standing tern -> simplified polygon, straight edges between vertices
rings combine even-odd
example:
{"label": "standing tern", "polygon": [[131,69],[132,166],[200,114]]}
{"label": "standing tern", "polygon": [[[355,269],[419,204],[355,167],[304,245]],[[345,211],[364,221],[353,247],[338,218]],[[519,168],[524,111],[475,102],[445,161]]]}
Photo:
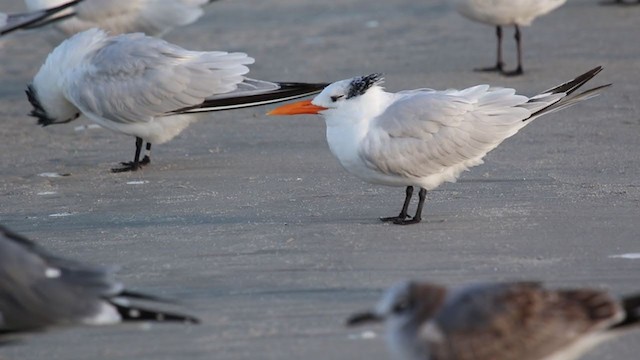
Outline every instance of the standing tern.
{"label": "standing tern", "polygon": [[79,3],[84,0],[71,1],[61,2],[56,6],[35,10],[30,12],[13,14],[8,14],[0,13],[0,36],[17,30],[26,28],[37,27],[44,23],[48,23],[54,20],[58,14]]}
{"label": "standing tern", "polygon": [[[203,15],[203,6],[216,0],[86,0],[73,9],[64,14],[65,20],[56,22],[53,26],[57,34],[53,39],[56,44],[67,37],[92,28],[100,28],[107,31],[113,35],[136,32],[142,32],[150,36],[162,36],[174,28],[191,24]],[[29,10],[39,10],[58,5],[66,0],[24,0]]]}
{"label": "standing tern", "polygon": [[198,323],[198,319],[187,315],[154,309],[165,301],[153,296],[126,290],[122,284],[111,279],[115,269],[89,265],[55,256],[28,239],[0,226],[0,338],[23,332],[39,331],[54,326],[82,324],[89,325],[97,325],[136,321],[148,321]]}
{"label": "standing tern", "polygon": [[387,344],[394,360],[568,360],[576,359],[601,341],[614,337],[640,324],[640,293],[618,300],[603,291],[591,289],[548,289],[535,282],[485,283],[450,289],[437,284],[422,282],[404,282],[389,289],[379,302],[374,310],[352,316],[346,323],[352,326],[371,322],[386,321]]}
{"label": "standing tern", "polygon": [[[400,214],[395,217],[381,218],[382,221],[405,225],[420,222],[427,191],[435,188],[446,181],[454,183],[463,171],[483,163],[482,158],[490,151],[538,117],[567,107],[597,95],[606,85],[575,94],[573,93],[602,70],[599,66],[574,79],[530,98],[516,94],[514,89],[493,87],[480,85],[461,90],[435,91],[427,88],[393,93],[385,92],[382,87],[383,77],[377,74],[335,82],[327,87],[311,101],[304,101],[282,106],[271,111],[270,115],[319,114],[324,117],[327,126],[326,135],[330,150],[346,170],[369,183],[393,186],[406,186],[406,197]],[[407,211],[415,186],[419,187],[419,202],[415,216],[410,220]]]}
{"label": "standing tern", "polygon": [[[456,9],[462,15],[472,20],[494,26],[496,26],[497,44],[497,64],[493,67],[477,69],[483,71],[497,71],[507,75],[519,75],[523,73],[522,61],[521,26],[530,26],[534,19],[550,12],[564,4],[567,0],[456,0]],[[504,63],[502,57],[502,26],[515,26],[515,38],[517,46],[518,65],[515,70],[508,72],[504,72]]]}
{"label": "standing tern", "polygon": [[71,37],[53,50],[27,89],[28,99],[34,108],[30,115],[38,118],[38,123],[43,126],[71,122],[82,114],[103,127],[136,137],[136,152],[133,161],[113,170],[117,172],[136,170],[150,161],[149,153],[140,161],[141,147],[146,140],[146,150],[150,151],[152,143],[163,143],[172,139],[196,119],[193,113],[234,109],[262,105],[304,97],[320,92],[327,84],[288,83],[278,83],[252,79],[242,76],[250,72],[246,65],[254,63],[254,59],[243,53],[189,51],[160,39],[147,36],[140,33],[109,36],[101,29],[91,29]]}

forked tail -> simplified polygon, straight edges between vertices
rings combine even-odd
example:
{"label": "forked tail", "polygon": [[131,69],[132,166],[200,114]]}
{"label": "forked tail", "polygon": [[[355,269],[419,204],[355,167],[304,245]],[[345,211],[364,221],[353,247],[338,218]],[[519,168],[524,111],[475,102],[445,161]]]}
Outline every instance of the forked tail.
{"label": "forked tail", "polygon": [[599,95],[602,90],[612,85],[610,84],[602,85],[576,94],[575,92],[586,83],[602,71],[603,67],[599,66],[579,76],[574,79],[545,91],[540,94],[533,97],[526,104],[522,105],[532,111],[532,116],[522,121],[527,121],[532,120],[542,115],[557,111],[571,106],[577,103]]}

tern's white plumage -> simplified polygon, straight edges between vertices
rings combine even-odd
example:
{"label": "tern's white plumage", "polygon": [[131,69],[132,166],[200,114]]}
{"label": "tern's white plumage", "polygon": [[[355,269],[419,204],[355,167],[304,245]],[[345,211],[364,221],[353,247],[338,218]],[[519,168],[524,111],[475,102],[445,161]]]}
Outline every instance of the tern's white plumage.
{"label": "tern's white plumage", "polygon": [[138,160],[143,140],[147,142],[147,151],[152,143],[163,143],[174,137],[196,119],[189,113],[222,110],[266,104],[311,95],[319,92],[327,84],[276,83],[245,78],[245,74],[249,72],[247,65],[255,60],[243,53],[229,53],[220,51],[204,52],[189,51],[160,39],[147,36],[141,33],[109,36],[102,30],[93,29],[74,35],[53,50],[27,90],[29,100],[34,108],[31,114],[39,119],[41,126],[69,122],[83,114],[93,121],[106,128],[136,137],[136,155],[132,163],[119,170],[136,170],[140,164]]}
{"label": "tern's white plumage", "polygon": [[549,289],[533,282],[491,283],[477,284],[454,288],[447,288],[437,284],[422,282],[403,282],[389,289],[378,303],[374,310],[354,315],[348,321],[349,326],[370,322],[385,321],[387,345],[394,360],[574,360],[599,343],[640,324],[640,293],[617,300],[602,290],[586,289]]}
{"label": "tern's white plumage", "polygon": [[529,26],[535,18],[546,14],[550,12],[564,4],[567,0],[455,0],[455,5],[458,12],[462,15],[469,19],[496,27],[496,33],[498,42],[497,53],[497,62],[495,67],[480,69],[486,71],[504,71],[504,63],[502,59],[502,26],[514,26],[516,31],[515,36],[518,48],[518,65],[515,71],[504,73],[508,75],[518,75],[523,73],[522,60],[522,52],[520,26]]}
{"label": "tern's white plumage", "polygon": [[52,326],[78,324],[95,325],[112,324],[127,321],[160,321],[199,322],[194,317],[156,309],[163,301],[156,297],[126,290],[121,283],[113,280],[114,269],[89,265],[59,257],[51,254],[32,241],[5,228],[0,225],[0,341],[4,335],[28,331],[38,331]]}
{"label": "tern's white plumage", "polygon": [[[63,15],[74,15],[52,25],[58,34],[53,40],[57,43],[61,40],[74,34],[93,28],[101,28],[113,35],[135,32],[142,32],[151,36],[161,36],[176,27],[191,24],[204,14],[202,7],[214,0],[86,0]],[[68,0],[24,0],[29,10],[37,10],[56,6]]]}
{"label": "tern's white plumage", "polygon": [[[407,195],[400,216],[382,219],[400,224],[419,222],[422,208],[427,191],[435,188],[446,181],[453,182],[466,170],[483,162],[482,158],[490,151],[539,116],[559,110],[596,95],[602,87],[586,91],[578,95],[572,93],[602,70],[598,67],[564,84],[553,88],[531,98],[516,94],[514,89],[491,87],[487,85],[480,85],[462,90],[435,91],[422,89],[392,93],[384,91],[381,86],[382,78],[379,74],[339,81],[330,85],[312,100],[286,105],[271,111],[270,115],[320,114],[324,117],[327,127],[327,139],[330,149],[347,171],[370,183],[394,186],[407,186]],[[417,215],[407,221],[407,207],[413,191],[413,186],[421,187]]]}

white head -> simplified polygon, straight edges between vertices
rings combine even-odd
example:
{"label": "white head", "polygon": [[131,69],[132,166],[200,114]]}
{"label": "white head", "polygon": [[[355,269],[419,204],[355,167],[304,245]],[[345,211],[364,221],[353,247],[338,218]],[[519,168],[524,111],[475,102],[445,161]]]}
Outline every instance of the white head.
{"label": "white head", "polygon": [[63,42],[51,52],[29,86],[26,91],[29,100],[33,107],[31,116],[38,118],[38,124],[45,126],[53,124],[67,123],[79,117],[81,111],[66,98],[65,93],[68,77],[81,66],[85,56],[99,47],[108,37],[104,31],[97,29],[91,29],[84,32],[79,33]]}
{"label": "white head", "polygon": [[446,288],[436,284],[405,281],[393,286],[386,291],[374,309],[351,316],[347,321],[347,326],[354,326],[366,323],[384,321],[386,326],[388,344],[390,349],[398,358],[409,359],[424,357],[426,349],[418,337],[423,325],[435,315],[444,301],[446,294]]}
{"label": "white head", "polygon": [[269,112],[268,115],[320,114],[324,116],[328,123],[332,119],[339,121],[359,121],[363,119],[369,119],[383,111],[387,104],[382,99],[385,93],[381,85],[384,80],[382,74],[375,73],[370,75],[352,78],[335,82],[329,85],[311,101],[307,100],[285,105],[277,108]]}

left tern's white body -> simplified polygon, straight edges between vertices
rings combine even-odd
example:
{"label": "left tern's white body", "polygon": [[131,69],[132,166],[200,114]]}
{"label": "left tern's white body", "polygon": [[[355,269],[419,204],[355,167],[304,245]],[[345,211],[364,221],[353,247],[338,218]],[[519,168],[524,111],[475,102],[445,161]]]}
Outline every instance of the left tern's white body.
{"label": "left tern's white body", "polygon": [[[112,35],[135,32],[142,32],[151,36],[161,36],[176,27],[191,24],[203,15],[202,7],[211,1],[208,0],[86,0],[73,9],[68,10],[66,14],[75,13],[75,16],[57,23],[53,26],[60,35],[53,40],[59,41],[76,33],[96,27],[109,31]],[[38,10],[59,5],[69,0],[24,0],[29,10]]]}
{"label": "left tern's white body", "polygon": [[111,37],[101,30],[93,29],[76,35],[63,43],[52,52],[34,79],[33,84],[41,103],[54,123],[72,120],[77,113],[81,113],[102,126],[112,130],[142,138],[149,142],[158,143],[166,142],[178,134],[194,119],[191,115],[166,116],[170,111],[199,104],[209,97],[234,91],[246,79],[242,76],[250,70],[245,66],[255,61],[244,53],[202,52],[189,51],[161,40],[138,34],[130,34]]}
{"label": "left tern's white body", "polygon": [[[152,143],[163,143],[173,138],[195,120],[192,113],[235,109],[262,105],[317,94],[327,84],[289,83],[278,83],[252,79],[243,76],[250,71],[246,65],[254,63],[254,59],[243,53],[189,51],[160,39],[139,33],[108,36],[104,30],[91,29],[71,37],[52,51],[27,90],[27,96],[33,107],[31,115],[38,118],[38,123],[44,126],[70,122],[82,114],[103,127],[136,137],[136,154],[132,163],[125,163],[126,167],[115,171],[131,171],[140,168],[139,159],[143,141],[147,141],[146,150],[150,151]],[[149,154],[143,160],[144,165],[150,162]]]}

